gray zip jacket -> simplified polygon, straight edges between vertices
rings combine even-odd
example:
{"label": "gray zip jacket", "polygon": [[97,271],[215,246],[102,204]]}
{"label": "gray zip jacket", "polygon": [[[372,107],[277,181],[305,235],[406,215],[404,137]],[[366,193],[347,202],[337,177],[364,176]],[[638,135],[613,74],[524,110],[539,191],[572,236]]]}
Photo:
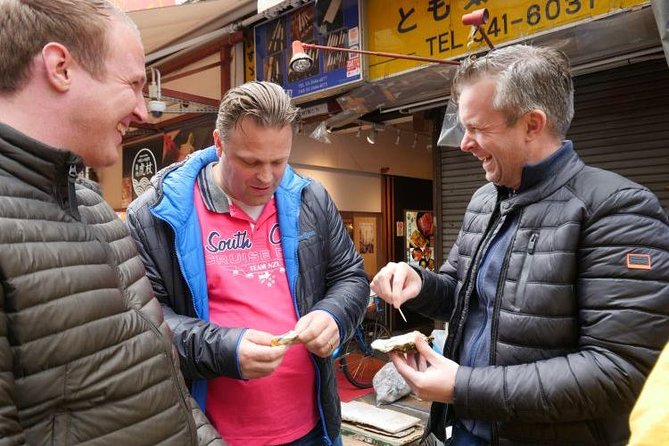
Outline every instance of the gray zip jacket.
{"label": "gray zip jacket", "polygon": [[123,223],[90,185],[78,184],[76,168],[79,158],[68,152],[48,147],[0,123],[0,445],[174,445],[220,445],[224,444],[189,395],[181,375],[168,330],[133,242]]}

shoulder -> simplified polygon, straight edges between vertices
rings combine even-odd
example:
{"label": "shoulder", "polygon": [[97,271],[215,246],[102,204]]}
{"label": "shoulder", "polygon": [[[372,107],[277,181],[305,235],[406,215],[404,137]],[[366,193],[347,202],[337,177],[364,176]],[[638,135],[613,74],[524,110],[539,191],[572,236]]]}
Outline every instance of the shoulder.
{"label": "shoulder", "polygon": [[303,206],[316,207],[321,208],[324,213],[333,201],[330,195],[324,186],[319,182],[315,180],[310,180],[310,182],[306,185],[302,191],[301,201]]}
{"label": "shoulder", "polygon": [[127,210],[128,214],[135,214],[147,211],[152,206],[156,204],[158,200],[158,195],[156,185],[152,184],[147,190],[130,203]]}
{"label": "shoulder", "polygon": [[483,209],[492,208],[494,207],[497,197],[498,192],[496,186],[492,183],[487,183],[475,191],[468,205],[467,210],[474,211],[482,211]]}
{"label": "shoulder", "polygon": [[626,209],[630,212],[655,214],[661,219],[666,219],[666,215],[663,210],[657,197],[647,188],[616,173],[587,165],[576,174],[566,186],[583,203],[590,214]]}

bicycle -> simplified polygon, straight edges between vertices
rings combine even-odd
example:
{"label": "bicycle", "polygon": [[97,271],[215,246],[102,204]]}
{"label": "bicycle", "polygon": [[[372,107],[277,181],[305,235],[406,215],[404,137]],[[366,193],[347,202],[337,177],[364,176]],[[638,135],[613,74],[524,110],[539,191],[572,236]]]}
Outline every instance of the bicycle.
{"label": "bicycle", "polygon": [[372,380],[377,371],[390,360],[388,355],[372,349],[370,345],[373,340],[381,338],[390,338],[391,334],[387,327],[378,321],[383,311],[381,299],[376,296],[371,295],[366,315],[361,324],[356,328],[353,337],[341,346],[335,358],[348,381],[356,387],[361,389],[373,387]]}

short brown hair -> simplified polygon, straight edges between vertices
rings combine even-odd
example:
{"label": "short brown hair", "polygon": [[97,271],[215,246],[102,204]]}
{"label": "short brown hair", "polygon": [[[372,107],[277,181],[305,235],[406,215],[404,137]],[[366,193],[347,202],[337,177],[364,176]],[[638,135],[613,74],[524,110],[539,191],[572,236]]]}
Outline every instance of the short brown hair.
{"label": "short brown hair", "polygon": [[105,73],[105,58],[109,49],[107,34],[113,16],[125,17],[124,13],[119,10],[107,0],[1,0],[0,5],[0,92],[12,93],[20,89],[29,78],[33,59],[48,42],[57,42],[67,47],[77,62],[94,77],[101,78]]}

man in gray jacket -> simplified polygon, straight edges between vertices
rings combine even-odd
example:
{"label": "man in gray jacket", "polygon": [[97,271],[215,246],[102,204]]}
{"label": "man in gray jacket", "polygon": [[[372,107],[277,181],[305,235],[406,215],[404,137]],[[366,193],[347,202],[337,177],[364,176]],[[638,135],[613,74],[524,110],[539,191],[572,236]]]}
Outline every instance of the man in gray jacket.
{"label": "man in gray jacket", "polygon": [[[214,134],[215,146],[197,152],[154,176],[153,187],[136,199],[128,209],[128,221],[155,291],[164,308],[186,377],[192,381],[192,392],[224,439],[232,445],[278,444],[321,445],[340,444],[340,407],[332,357],[333,350],[352,335],[367,307],[370,287],[359,256],[332,200],[320,184],[297,174],[288,166],[296,109],[281,86],[268,82],[250,82],[229,90],[222,100]],[[277,342],[277,336],[285,333],[292,334]]]}
{"label": "man in gray jacket", "polygon": [[4,0],[0,2],[0,445],[203,445],[224,444],[187,392],[161,311],[128,231],[92,184],[77,178],[81,162],[92,167],[108,166],[117,160],[120,142],[131,121],[141,122],[147,117],[142,91],[145,81],[144,56],[137,29],[124,14],[104,0]]}
{"label": "man in gray jacket", "polygon": [[459,119],[465,131],[460,149],[480,159],[489,183],[479,189],[470,200],[457,241],[438,274],[395,263],[388,264],[373,278],[372,289],[397,308],[403,304],[437,320],[451,320],[443,357],[435,353],[424,342],[418,341],[418,356],[393,356],[394,363],[419,397],[433,401],[429,430],[443,440],[446,425],[453,425],[453,444],[620,445],[627,443],[629,413],[645,379],[669,335],[669,223],[656,197],[647,189],[616,174],[584,165],[565,136],[574,113],[572,80],[567,56],[553,49],[516,45],[492,51],[485,57],[464,61],[453,79],[453,93],[459,102]]}

